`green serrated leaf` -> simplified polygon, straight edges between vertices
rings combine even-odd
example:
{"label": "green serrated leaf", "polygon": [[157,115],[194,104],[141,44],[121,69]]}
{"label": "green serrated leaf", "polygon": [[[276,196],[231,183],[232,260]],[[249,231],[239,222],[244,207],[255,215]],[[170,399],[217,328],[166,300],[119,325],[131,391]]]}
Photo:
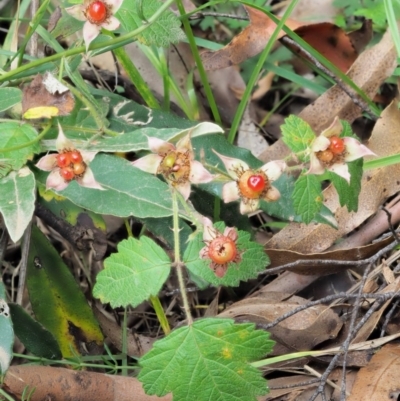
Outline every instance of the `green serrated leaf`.
{"label": "green serrated leaf", "polygon": [[[186,266],[193,274],[200,277],[213,285],[238,286],[241,281],[246,281],[255,277],[269,265],[269,259],[264,250],[263,246],[258,243],[250,241],[250,234],[243,231],[238,231],[238,238],[236,242],[237,248],[241,255],[242,259],[240,263],[235,263],[231,262],[225,275],[221,278],[216,276],[210,266],[211,261],[208,259],[202,259],[198,256],[200,251],[205,245],[203,239],[203,233],[198,233],[196,237],[189,243],[184,253],[183,259]],[[218,222],[213,225],[220,233],[224,233],[225,225],[223,222]]]}
{"label": "green serrated leaf", "polygon": [[[172,215],[172,205],[171,194],[168,185],[153,175],[144,172],[134,167],[126,160],[119,157],[103,154],[98,154],[90,164],[96,180],[107,190],[103,191],[82,187],[74,181],[70,183],[66,189],[59,193],[79,206],[100,214],[107,214],[122,217],[135,216],[141,218],[148,218],[166,217]],[[48,174],[40,171],[36,171],[37,180],[44,184]]]}
{"label": "green serrated leaf", "polygon": [[293,194],[293,203],[295,210],[302,218],[303,222],[307,224],[311,222],[316,215],[321,210],[323,199],[321,188],[321,185],[318,179],[315,175],[303,174],[298,179],[295,184],[295,188]]}
{"label": "green serrated leaf", "polygon": [[11,87],[9,88],[0,88],[0,112],[4,111],[10,108],[21,101],[22,99],[22,92],[20,89]]}
{"label": "green serrated leaf", "polygon": [[0,211],[3,217],[12,241],[16,242],[21,238],[27,226],[32,218],[35,207],[35,179],[33,174],[26,166],[17,172],[15,170],[0,180],[1,191],[0,192]]}
{"label": "green serrated leaf", "polygon": [[136,306],[151,296],[156,296],[169,275],[171,266],[171,262],[165,251],[152,240],[146,237],[141,237],[140,240],[132,238],[122,241],[118,244],[118,252],[112,255],[104,261],[105,269],[97,275],[96,283],[93,290],[93,295],[104,303],[110,303],[112,307],[126,306],[129,305]]}
{"label": "green serrated leaf", "polygon": [[[292,152],[297,153],[306,151],[310,146],[312,142],[315,138],[315,135],[309,124],[300,118],[294,115],[292,115],[285,119],[285,123],[281,126],[282,134],[282,139],[285,144],[290,148]],[[306,155],[299,155],[300,160],[306,160]]]}
{"label": "green serrated leaf", "polygon": [[21,146],[33,140],[37,137],[37,131],[30,125],[17,122],[0,123],[0,160],[6,160],[11,169],[18,170],[25,165],[27,160],[32,159],[33,155],[40,152],[40,148],[39,143],[36,142],[31,145],[23,147],[20,149],[13,150],[13,148]]}
{"label": "green serrated leaf", "polygon": [[183,327],[175,330],[165,338],[154,343],[152,350],[140,359],[141,369],[138,378],[142,383],[147,394],[161,396],[172,393],[174,401],[185,401],[189,400],[204,401],[230,401],[234,400],[249,401],[256,401],[256,397],[266,394],[268,390],[267,382],[263,378],[261,372],[248,363],[263,356],[271,351],[274,343],[269,337],[269,333],[259,330],[255,330],[253,324],[236,324],[230,319],[202,319],[189,326]]}
{"label": "green serrated leaf", "polygon": [[29,352],[39,357],[50,359],[61,359],[62,355],[57,342],[53,335],[29,315],[20,305],[11,303],[9,305],[15,332],[16,335]]}
{"label": "green serrated leaf", "polygon": [[363,173],[363,159],[361,158],[351,162],[347,163],[347,164],[351,178],[349,183],[342,177],[332,172],[328,171],[328,175],[329,179],[333,184],[338,192],[340,204],[342,207],[346,205],[349,212],[357,212],[358,208],[358,200],[361,189],[361,181]]}
{"label": "green serrated leaf", "polygon": [[[138,40],[142,43],[149,46],[153,45],[159,47],[166,47],[170,45],[184,40],[185,36],[180,27],[181,23],[178,17],[170,10],[166,10],[158,19],[138,36]],[[136,29],[145,24],[148,19],[158,10],[162,3],[156,0],[132,0],[128,1],[124,1],[122,5],[116,14],[123,28],[128,32]]]}
{"label": "green serrated leaf", "polygon": [[30,300],[35,317],[46,329],[50,331],[57,340],[63,357],[71,357],[81,353],[81,342],[91,343],[101,345],[103,340],[103,336],[91,309],[84,295],[76,283],[74,278],[56,250],[45,236],[37,227],[33,225],[28,259],[27,278],[27,286]]}

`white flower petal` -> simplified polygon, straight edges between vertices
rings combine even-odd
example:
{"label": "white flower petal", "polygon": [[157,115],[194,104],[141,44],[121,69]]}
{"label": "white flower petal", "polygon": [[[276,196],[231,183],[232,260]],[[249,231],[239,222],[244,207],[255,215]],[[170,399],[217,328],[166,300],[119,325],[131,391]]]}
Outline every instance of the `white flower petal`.
{"label": "white flower petal", "polygon": [[324,136],[318,136],[313,142],[311,146],[311,149],[313,153],[326,150],[330,145],[330,140]]}
{"label": "white flower petal", "polygon": [[274,181],[278,179],[282,173],[286,168],[286,164],[285,162],[281,160],[276,160],[278,161],[273,161],[269,162],[261,167],[261,169],[267,176],[269,180]]}
{"label": "white flower petal", "polygon": [[223,235],[229,238],[233,241],[236,241],[238,237],[238,233],[235,227],[226,227],[224,231]]}
{"label": "white flower petal", "polygon": [[269,202],[273,202],[279,200],[280,196],[281,196],[279,190],[273,186],[271,186],[268,190],[264,198],[265,201]]}
{"label": "white flower petal", "polygon": [[209,173],[201,163],[197,161],[192,161],[191,164],[190,176],[189,178],[190,182],[196,184],[207,183],[212,181],[214,177],[211,173]]}
{"label": "white flower petal", "polygon": [[354,138],[348,137],[344,137],[343,141],[345,145],[346,153],[344,160],[347,162],[353,161],[362,157],[370,155],[372,156],[376,156],[376,154],[370,150],[370,149],[363,145],[357,140]]}
{"label": "white flower petal", "polygon": [[45,156],[44,156],[37,162],[36,167],[42,170],[47,171],[52,171],[55,167],[57,164],[57,158],[56,160],[57,154],[55,153],[51,154],[49,154]]}
{"label": "white flower petal", "polygon": [[224,156],[213,150],[213,151],[222,161],[228,173],[232,178],[237,179],[239,178],[237,171],[245,170],[243,171],[249,170],[249,166],[243,161],[239,159],[232,158]]}
{"label": "white flower petal", "polygon": [[259,200],[257,199],[247,199],[246,202],[242,201],[241,200],[240,207],[240,212],[243,216],[244,215],[248,214],[257,210],[259,205]]}
{"label": "white flower petal", "polygon": [[99,35],[101,28],[100,26],[93,24],[88,21],[86,21],[83,28],[83,36],[86,47],[86,51],[88,51],[88,48],[91,42]]}
{"label": "white flower petal", "polygon": [[81,186],[94,189],[105,190],[100,184],[96,181],[92,171],[88,166],[83,176],[83,177],[75,179]]}
{"label": "white flower petal", "polygon": [[310,156],[310,167],[307,173],[308,174],[312,174],[319,175],[324,173],[325,169],[325,167],[324,166],[316,156],[315,153],[311,153]]}
{"label": "white flower petal", "polygon": [[65,8],[65,11],[73,17],[81,21],[85,21],[87,20],[84,14],[85,6],[81,4]]}
{"label": "white flower petal", "polygon": [[237,183],[233,181],[232,181],[225,184],[222,189],[222,197],[225,203],[228,203],[236,200],[240,198],[240,196],[238,190]]}
{"label": "white flower petal", "polygon": [[209,241],[215,238],[215,229],[214,229],[212,221],[208,218],[207,217],[203,217],[202,221],[203,223],[203,240],[205,241]]}
{"label": "white flower petal", "polygon": [[74,145],[73,142],[66,137],[60,124],[58,124],[59,130],[58,135],[56,141],[56,147],[59,152],[64,150],[67,149],[74,149]]}
{"label": "white flower petal", "polygon": [[184,152],[188,150],[192,153],[194,153],[193,152],[190,135],[189,133],[188,135],[186,135],[179,140],[176,145],[177,150]]}
{"label": "white flower petal", "polygon": [[343,163],[336,163],[338,164],[334,164],[327,169],[330,171],[331,171],[345,179],[348,182],[350,182],[350,173],[349,173],[347,164]]}
{"label": "white flower petal", "polygon": [[81,154],[82,158],[85,163],[90,163],[94,158],[98,152],[94,152],[81,150],[79,151]]}
{"label": "white flower petal", "polygon": [[156,153],[160,155],[163,155],[171,151],[177,150],[176,149],[176,147],[172,144],[170,143],[155,137],[148,137],[148,145],[150,150],[154,153]]}
{"label": "white flower petal", "polygon": [[151,174],[157,174],[157,171],[160,164],[162,160],[162,157],[157,154],[149,154],[131,163],[134,167],[138,168],[143,171],[147,172]]}
{"label": "white flower petal", "polygon": [[110,31],[113,31],[119,28],[120,24],[120,22],[116,17],[112,16],[108,18],[108,20],[102,23],[101,26],[103,28]]}
{"label": "white flower petal", "polygon": [[111,7],[111,11],[113,14],[117,12],[121,6],[124,0],[107,0],[107,2]]}
{"label": "white flower petal", "polygon": [[180,185],[176,185],[176,188],[181,194],[184,198],[186,200],[189,198],[191,190],[191,187],[190,182],[186,182],[186,183]]}
{"label": "white flower petal", "polygon": [[53,169],[48,176],[46,180],[46,189],[53,189],[57,191],[61,191],[67,187],[69,183],[62,178],[60,174],[59,169]]}
{"label": "white flower petal", "polygon": [[334,136],[339,136],[343,129],[342,125],[338,117],[335,117],[335,118],[331,125],[320,134],[320,135],[328,138]]}

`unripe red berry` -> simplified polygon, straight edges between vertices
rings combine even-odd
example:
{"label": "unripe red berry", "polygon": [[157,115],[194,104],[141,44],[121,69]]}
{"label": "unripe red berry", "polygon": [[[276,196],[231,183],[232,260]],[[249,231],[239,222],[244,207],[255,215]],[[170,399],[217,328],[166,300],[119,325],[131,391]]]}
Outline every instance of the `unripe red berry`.
{"label": "unripe red berry", "polygon": [[67,181],[72,181],[70,180],[74,179],[75,175],[71,167],[65,167],[61,169],[60,170],[60,174],[63,179]]}
{"label": "unripe red berry", "polygon": [[97,0],[90,3],[86,10],[86,16],[90,22],[94,23],[95,24],[100,24],[104,22],[106,20],[107,16],[107,8],[106,4],[102,1]]}

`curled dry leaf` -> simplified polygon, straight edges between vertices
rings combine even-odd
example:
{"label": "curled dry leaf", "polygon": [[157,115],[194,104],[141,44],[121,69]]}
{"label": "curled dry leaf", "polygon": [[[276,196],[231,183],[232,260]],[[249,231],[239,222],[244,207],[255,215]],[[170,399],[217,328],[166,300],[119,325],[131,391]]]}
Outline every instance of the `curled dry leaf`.
{"label": "curled dry leaf", "polygon": [[103,401],[131,401],[134,395],[135,401],[172,401],[172,396],[159,397],[146,395],[140,382],[135,378],[84,371],[78,371],[62,368],[57,368],[49,366],[33,366],[24,365],[20,366],[13,366],[8,370],[3,383],[6,389],[15,395],[20,396],[26,391],[28,385],[30,390],[35,389],[30,396],[30,401],[41,401],[50,399],[54,401],[74,400],[97,401],[100,399]]}
{"label": "curled dry leaf", "polygon": [[56,116],[64,116],[70,114],[74,107],[75,103],[74,99],[68,88],[61,83],[48,72],[43,76],[38,74],[27,87],[23,88],[22,109],[23,117],[28,119],[49,118]]}
{"label": "curled dry leaf", "polygon": [[[351,249],[330,251],[321,253],[306,254],[284,249],[265,249],[271,262],[268,268],[278,267],[290,263],[296,263],[300,260],[304,260],[305,262],[289,268],[287,270],[300,274],[309,275],[320,275],[320,276],[332,274],[355,267],[356,263],[354,265],[342,264],[339,262],[355,262],[363,260],[373,256],[377,252],[395,240],[390,236],[383,240],[372,244]],[[326,265],[320,263],[321,260],[332,260],[332,262]]]}
{"label": "curled dry leaf", "polygon": [[[264,49],[270,38],[276,28],[276,24],[263,12],[248,6],[244,6],[249,16],[250,24],[241,32],[227,45],[223,48],[214,52],[210,51],[206,51],[201,54],[202,61],[206,70],[211,70],[225,68],[232,65],[236,65],[258,54]],[[286,19],[286,25],[300,36],[308,43],[344,72],[348,70],[357,57],[357,53],[350,39],[342,29],[328,22],[313,24],[308,24],[290,19]],[[282,30],[277,37],[281,38],[286,35]]]}
{"label": "curled dry leaf", "polygon": [[[272,339],[293,352],[293,350],[308,350],[312,349],[317,345],[329,339],[335,338],[343,324],[337,315],[329,307],[322,305],[318,305],[300,312],[285,320],[268,330],[272,335]],[[248,320],[255,323],[267,324],[272,322],[281,316],[308,302],[308,301],[302,298],[283,293],[276,293],[270,292],[259,297],[249,298],[236,303],[217,316],[221,317],[225,317]],[[274,352],[279,349],[275,347]]]}

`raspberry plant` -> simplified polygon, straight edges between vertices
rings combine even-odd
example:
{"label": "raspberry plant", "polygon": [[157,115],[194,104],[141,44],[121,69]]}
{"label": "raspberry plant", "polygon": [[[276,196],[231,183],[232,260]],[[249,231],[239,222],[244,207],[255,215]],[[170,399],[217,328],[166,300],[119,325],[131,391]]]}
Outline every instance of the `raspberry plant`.
{"label": "raspberry plant", "polygon": [[[180,19],[169,8],[173,1],[90,1],[63,3],[62,14],[53,31],[47,32],[41,24],[50,1],[45,1],[33,20],[45,43],[56,53],[12,68],[9,59],[0,74],[0,108],[5,114],[1,121],[0,154],[0,210],[7,231],[13,241],[31,240],[29,259],[28,285],[33,310],[37,318],[56,339],[60,348],[55,347],[53,355],[71,356],[71,340],[65,335],[63,319],[56,323],[46,320],[41,297],[37,292],[38,280],[47,283],[49,289],[54,278],[47,269],[52,260],[45,255],[55,251],[47,239],[35,229],[30,240],[29,227],[37,202],[55,210],[62,205],[64,220],[75,226],[82,210],[91,214],[97,230],[104,230],[103,214],[137,219],[151,232],[151,236],[128,237],[117,244],[117,250],[104,260],[104,269],[98,273],[92,295],[112,307],[134,307],[145,301],[156,299],[172,272],[177,276],[184,313],[184,326],[169,332],[168,324],[162,325],[166,336],[138,361],[139,379],[147,393],[162,396],[171,392],[176,400],[253,400],[269,391],[260,371],[250,363],[263,358],[272,350],[274,343],[267,332],[256,329],[253,324],[237,324],[231,319],[205,318],[194,320],[186,291],[188,279],[202,289],[208,286],[238,286],[242,282],[255,278],[268,267],[269,259],[261,244],[255,242],[248,225],[234,226],[259,210],[283,221],[320,222],[336,226],[334,216],[323,204],[322,182],[329,180],[336,187],[341,204],[357,211],[364,156],[373,154],[352,133],[350,125],[337,119],[323,133],[315,133],[306,122],[295,116],[288,117],[282,127],[283,139],[292,153],[286,160],[275,160],[264,165],[247,150],[234,146],[226,138],[221,124],[184,119],[163,111],[125,51],[124,45],[137,40],[146,46],[157,64],[162,65],[162,52],[150,50],[179,42],[184,38]],[[120,95],[90,86],[82,79],[78,67],[81,60],[112,49],[147,105],[140,105]],[[68,113],[54,99],[43,105],[36,99],[23,115],[40,118],[25,119],[17,112],[20,102],[30,103],[29,90],[19,90],[21,78],[27,87],[34,76],[45,70],[53,74],[58,89],[54,90],[43,82],[45,92],[62,94],[66,90],[73,95],[75,104]],[[7,334],[0,339],[0,347],[5,353],[0,359],[0,369],[4,374],[11,360],[12,330],[4,289],[0,287],[0,329]],[[78,328],[90,339],[101,344],[102,336],[90,311],[84,310],[89,325]],[[82,30],[84,43],[64,50],[56,40],[61,34],[69,35]],[[59,305],[78,327],[80,318],[68,306],[68,295]],[[227,204],[219,213],[208,208],[210,197]],[[159,321],[167,321],[162,308],[157,309]],[[69,283],[74,299],[80,299],[76,289]],[[134,158],[133,162],[119,156],[120,152]],[[21,49],[11,57],[16,60],[23,55]],[[229,206],[235,209],[235,219],[227,211]],[[30,350],[41,357],[41,350],[34,348]],[[48,297],[48,304],[54,304],[56,298]]]}

